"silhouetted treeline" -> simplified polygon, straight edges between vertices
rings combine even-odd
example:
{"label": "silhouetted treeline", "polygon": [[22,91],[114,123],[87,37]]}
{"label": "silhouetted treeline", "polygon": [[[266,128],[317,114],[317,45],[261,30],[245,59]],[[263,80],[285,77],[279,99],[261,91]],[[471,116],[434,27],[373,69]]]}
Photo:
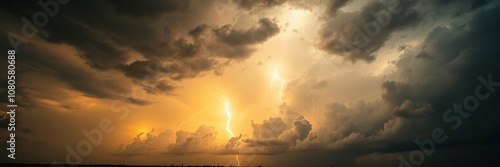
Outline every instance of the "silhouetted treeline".
{"label": "silhouetted treeline", "polygon": [[[60,164],[56,165],[48,164],[40,164],[20,163],[0,163],[0,167],[239,167],[237,166],[233,166],[213,165],[188,165],[180,164],[160,165],[135,165],[115,164]],[[240,166],[243,167],[263,167],[259,165],[260,166]]]}

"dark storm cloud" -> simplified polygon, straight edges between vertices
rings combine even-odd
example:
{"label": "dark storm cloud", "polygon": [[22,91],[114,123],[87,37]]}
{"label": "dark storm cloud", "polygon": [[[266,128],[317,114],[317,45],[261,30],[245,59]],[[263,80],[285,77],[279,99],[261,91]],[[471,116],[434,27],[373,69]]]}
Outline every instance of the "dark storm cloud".
{"label": "dark storm cloud", "polygon": [[146,105],[150,103],[152,103],[146,100],[140,99],[139,99],[131,97],[128,97],[124,100],[127,102],[132,103],[130,104],[142,105]]}
{"label": "dark storm cloud", "polygon": [[238,8],[243,10],[244,11],[256,10],[267,9],[272,9],[276,7],[288,6],[292,8],[310,9],[314,6],[319,5],[324,5],[322,0],[232,0],[232,1]]}
{"label": "dark storm cloud", "polygon": [[233,0],[233,2],[234,2],[241,8],[248,10],[253,8],[260,4],[263,5],[270,7],[275,6],[281,5],[287,2],[286,0]]}
{"label": "dark storm cloud", "polygon": [[174,88],[175,90],[175,87],[171,85],[166,81],[164,80],[162,80],[158,82],[153,89],[148,89],[150,90],[146,89],[150,93],[154,93],[154,91],[163,92],[171,92]]}
{"label": "dark storm cloud", "polygon": [[344,145],[345,142],[354,143],[366,136],[373,135],[379,129],[383,128],[385,122],[389,119],[387,115],[387,108],[382,102],[367,103],[364,101],[358,101],[350,106],[335,102],[327,105],[327,111],[324,116],[326,120],[317,132],[323,142],[330,143],[330,148],[339,147],[334,145]]}
{"label": "dark storm cloud", "polygon": [[342,8],[343,7],[349,2],[351,1],[349,0],[330,0],[330,3],[328,7],[328,11],[331,16],[333,16],[337,13],[338,9]]}
{"label": "dark storm cloud", "polygon": [[[17,132],[21,132],[19,133],[23,136],[27,134],[32,134],[34,133],[31,128],[26,127],[24,123],[26,121],[21,119],[17,119],[23,116],[23,115],[18,112],[10,113],[8,113],[8,109],[7,111],[0,111],[0,130],[8,130],[10,126],[11,127],[15,127],[14,131]],[[13,115],[15,120],[16,119],[13,125],[13,126],[8,125],[10,124],[11,114]]]}
{"label": "dark storm cloud", "polygon": [[[313,134],[306,139],[305,148],[313,148],[320,149],[326,147],[344,152],[353,152],[352,156],[367,155],[375,152],[390,153],[403,153],[407,158],[408,154],[403,152],[418,149],[413,140],[427,137],[434,128],[444,128],[449,138],[444,144],[436,145],[437,150],[434,156],[448,159],[459,156],[471,156],[470,160],[461,161],[469,164],[485,159],[477,155],[472,156],[465,150],[472,149],[476,150],[477,154],[487,156],[492,152],[485,147],[480,147],[476,144],[486,145],[490,147],[498,147],[499,127],[496,118],[500,115],[496,111],[500,106],[497,102],[499,98],[498,94],[492,92],[486,100],[480,102],[478,111],[472,112],[470,118],[462,120],[460,128],[456,131],[450,130],[453,123],[443,121],[443,113],[448,109],[453,109],[455,105],[463,106],[464,100],[467,96],[472,95],[479,84],[478,76],[482,76],[488,80],[490,73],[494,82],[500,82],[499,65],[498,67],[500,49],[496,46],[499,42],[500,32],[500,24],[495,21],[495,16],[500,15],[500,7],[496,5],[481,4],[488,8],[477,7],[467,13],[471,19],[459,19],[445,27],[441,26],[436,27],[428,34],[423,42],[415,46],[411,46],[404,44],[403,52],[393,64],[397,68],[390,76],[391,80],[383,81],[382,86],[382,101],[368,103],[361,101],[348,105],[335,102],[327,106],[328,111],[325,116],[325,121],[319,129],[313,129]],[[438,163],[433,157],[426,162],[423,166],[432,166]],[[455,150],[455,155],[447,155],[443,153],[450,149]],[[399,162],[396,156],[393,160],[398,166]],[[424,20],[424,15],[418,17]],[[488,91],[483,89],[483,93]]]}
{"label": "dark storm cloud", "polygon": [[183,59],[180,61],[161,62],[155,61],[136,61],[128,65],[123,65],[120,69],[126,76],[130,78],[136,83],[141,86],[149,93],[157,94],[158,93],[163,93],[170,94],[175,90],[176,86],[171,82],[175,81],[179,81],[183,79],[196,77],[204,74],[204,72],[212,70],[219,70],[221,67],[217,60],[206,57],[193,57],[195,58]]}
{"label": "dark storm cloud", "polygon": [[[498,54],[500,51],[496,45],[498,42],[500,24],[494,21],[494,15],[499,14],[500,8],[497,6],[491,9],[479,9],[476,13],[472,15],[473,19],[468,22],[464,25],[453,25],[449,27],[436,27],[427,37],[423,44],[424,47],[418,47],[412,51],[405,52],[396,63],[398,70],[398,76],[402,80],[406,81],[412,87],[421,84],[425,84],[425,86],[429,86],[433,84],[439,85],[443,78],[448,78],[453,79],[453,86],[444,88],[454,90],[457,95],[464,95],[467,89],[458,89],[472,87],[477,85],[477,76],[482,75],[485,77],[491,72],[494,78],[499,67],[494,63],[498,61]],[[419,59],[418,55],[424,51],[434,59]],[[416,81],[415,78],[422,78]],[[426,97],[424,94],[419,96]],[[411,62],[412,66],[408,66]]]}
{"label": "dark storm cloud", "polygon": [[491,3],[491,0],[464,0],[460,1],[446,0],[428,0],[424,2],[430,3],[428,5],[433,6],[430,8],[433,8],[435,13],[432,14],[451,14],[456,17],[468,12],[473,11],[490,3]]}
{"label": "dark storm cloud", "polygon": [[384,91],[383,95],[382,93],[382,98],[386,101],[394,105],[400,104],[400,103],[409,98],[408,94],[413,94],[410,92],[410,88],[409,84],[394,81],[390,80],[392,81],[386,81],[382,83],[382,87]]}
{"label": "dark storm cloud", "polygon": [[231,29],[230,25],[227,25],[220,28],[217,28],[213,30],[218,39],[225,44],[238,46],[239,45],[248,45],[261,43],[265,41],[269,38],[278,33],[280,30],[277,24],[270,20],[266,18],[259,20],[258,26],[245,30]]}
{"label": "dark storm cloud", "polygon": [[[65,98],[64,91],[60,91],[50,92],[44,89],[27,87],[24,83],[31,82],[36,82],[36,80],[24,77],[28,74],[33,75],[39,75],[47,77],[51,80],[59,81],[53,85],[46,85],[49,91],[54,85],[75,90],[81,95],[100,99],[111,99],[128,100],[127,102],[137,105],[143,105],[151,103],[141,98],[124,97],[130,93],[129,83],[120,81],[119,77],[104,72],[100,73],[88,68],[83,68],[74,62],[64,58],[66,56],[77,56],[75,55],[61,55],[64,53],[51,51],[46,47],[35,44],[35,42],[30,42],[21,46],[21,50],[17,52],[16,64],[17,84],[17,96],[18,104],[30,109],[40,110],[41,108],[52,110],[55,108],[67,109],[64,104],[53,106],[40,103],[39,99],[48,99],[58,101]],[[8,40],[0,40],[2,48],[9,46]],[[7,32],[1,31],[0,34],[5,37]]]}
{"label": "dark storm cloud", "polygon": [[[220,74],[224,66],[233,59],[242,60],[249,57],[255,50],[252,46],[264,42],[279,32],[279,28],[275,22],[268,19],[260,19],[258,26],[240,29],[235,29],[228,25],[224,26],[210,25],[203,23],[199,14],[211,10],[199,7],[212,2],[172,1],[151,1],[139,2],[131,1],[127,3],[115,1],[73,1],[60,8],[60,13],[49,20],[47,26],[39,29],[38,36],[49,43],[68,45],[75,48],[77,55],[83,59],[89,66],[102,71],[117,71],[121,72],[141,86],[148,92],[170,93],[175,90],[177,81],[210,73]],[[94,84],[82,80],[100,80],[106,85],[106,79],[91,77],[74,70],[65,72],[59,72],[55,74],[76,89],[85,92],[88,96],[109,98],[114,96],[112,92],[121,86],[114,86],[109,90],[99,88]],[[35,3],[15,2],[4,2],[11,7],[4,10],[14,18],[28,16],[41,9]],[[56,71],[62,70],[52,68]]]}
{"label": "dark storm cloud", "polygon": [[[498,23],[492,21],[495,19],[491,16],[498,14],[498,7],[489,10],[483,9],[473,15],[474,18],[465,25],[454,25],[450,27],[436,27],[433,31],[429,33],[422,45],[406,52],[394,63],[398,69],[396,72],[399,81],[388,81],[382,85],[386,90],[386,95],[383,96],[389,99],[400,99],[407,98],[433,100],[439,100],[435,96],[456,95],[464,95],[465,87],[471,87],[477,84],[477,76],[481,75],[485,76],[490,73],[494,75],[498,68],[493,62],[498,61],[497,53],[500,51],[494,44],[498,42],[496,38],[499,35],[498,30],[500,27]],[[439,87],[439,90],[421,92],[420,90],[427,88]],[[432,59],[422,59],[421,53],[429,54]],[[447,81],[442,79],[449,79],[452,81]]]}
{"label": "dark storm cloud", "polygon": [[[97,77],[90,72],[86,72],[81,70],[67,67],[69,68],[64,68],[69,71],[60,72],[56,72],[54,75],[64,82],[70,85],[74,89],[82,92],[86,95],[91,97],[100,98],[106,98],[110,99],[117,98],[120,92],[128,92],[126,86],[114,81],[112,81],[113,77],[103,78]],[[51,70],[61,70],[57,66]]]}
{"label": "dark storm cloud", "polygon": [[[376,53],[395,32],[416,27],[426,17],[430,17],[427,19],[433,19],[437,15],[450,15],[458,16],[465,13],[472,12],[490,3],[492,1],[425,1],[403,0],[382,0],[369,2],[358,11],[352,12],[348,12],[338,11],[350,1],[342,0],[340,1],[331,1],[327,12],[324,17],[324,22],[320,31],[321,39],[319,44],[321,49],[333,55],[342,56],[353,62],[360,60],[370,62],[376,59]],[[429,58],[427,54],[422,54],[422,58]],[[422,7],[426,9],[417,9]]]}
{"label": "dark storm cloud", "polygon": [[87,64],[94,68],[102,70],[115,68],[121,64],[125,63],[128,58],[127,54],[123,51],[113,47],[111,42],[99,38],[98,34],[72,21],[63,19],[55,19],[52,23],[47,26],[47,37],[42,37],[49,42],[53,43],[62,44],[62,43],[71,45],[75,47],[79,53],[79,56],[86,60],[87,60]]}
{"label": "dark storm cloud", "polygon": [[207,28],[208,30],[209,26],[206,24],[202,24],[189,31],[189,35],[191,35],[196,38],[198,38],[202,33],[206,31]]}
{"label": "dark storm cloud", "polygon": [[194,56],[200,51],[201,47],[201,43],[197,41],[198,42],[192,43],[188,42],[187,40],[183,38],[180,38],[173,42],[173,45],[178,49],[176,50],[179,57],[192,57]]}
{"label": "dark storm cloud", "polygon": [[[456,110],[456,107],[463,108],[465,98],[470,95],[474,95],[477,87],[482,82],[477,78],[481,76],[489,80],[490,74],[494,82],[500,81],[499,67],[496,62],[500,61],[499,56],[500,50],[496,45],[500,36],[500,24],[495,21],[495,15],[500,14],[500,8],[497,4],[488,9],[480,8],[469,16],[473,19],[462,24],[458,23],[446,27],[438,26],[431,31],[420,45],[405,50],[403,54],[394,63],[397,68],[394,74],[396,78],[393,80],[385,81],[382,85],[384,92],[382,97],[387,105],[393,108],[392,113],[393,117],[385,123],[383,132],[397,131],[399,138],[393,138],[393,142],[385,142],[383,150],[393,152],[410,151],[416,149],[412,139],[421,138],[437,127],[445,129],[448,139],[445,143],[435,146],[439,150],[456,149],[473,147],[479,151],[481,155],[487,155],[489,151],[482,147],[474,146],[479,143],[493,147],[499,145],[498,140],[490,142],[500,136],[498,132],[499,125],[496,120],[499,115],[496,111],[500,106],[497,102],[500,96],[492,91],[488,98],[479,102],[478,111],[470,112],[470,118],[463,118],[459,128],[455,131],[450,128],[456,122],[447,122],[443,120],[443,114],[447,109]],[[452,156],[468,155],[467,151],[460,151]],[[484,159],[479,156],[472,156],[470,162]],[[422,58],[421,53],[425,53],[431,58]],[[447,157],[451,156],[438,153],[438,157]],[[405,134],[413,138],[404,138],[399,134]],[[431,161],[425,165],[431,166],[436,163]]]}
{"label": "dark storm cloud", "polygon": [[399,106],[395,108],[393,114],[398,117],[411,118],[428,116],[430,112],[434,111],[433,110],[432,106],[430,104],[415,102],[409,101],[411,100],[406,100]]}
{"label": "dark storm cloud", "polygon": [[164,13],[170,13],[182,10],[184,10],[189,7],[190,1],[178,0],[171,0],[167,1],[159,0],[151,0],[146,3],[144,2],[131,0],[119,1],[107,0],[113,6],[117,13],[137,17],[156,17]]}
{"label": "dark storm cloud", "polygon": [[[130,15],[123,15],[114,9],[124,8],[127,5],[121,5],[115,1],[110,2],[104,1],[73,1],[60,9],[60,13],[54,17],[50,19],[46,27],[40,29],[39,36],[53,43],[62,43],[72,45],[80,52],[80,56],[87,61],[87,63],[93,67],[100,69],[111,69],[125,62],[128,56],[121,48],[116,47],[116,44],[129,43],[139,40],[144,40],[154,35],[152,28],[138,23],[148,23],[142,19],[137,19]],[[9,6],[6,10],[19,18],[25,16],[29,19],[32,14],[40,9],[35,0],[31,3],[26,3],[26,5],[21,5],[10,2]],[[146,13],[153,11],[145,8],[136,8],[148,4],[143,2],[143,5],[134,6],[134,15],[141,10]],[[146,50],[151,48],[144,47],[140,49]],[[161,8],[161,5],[156,6]],[[123,41],[119,43],[116,41]],[[23,11],[22,13],[17,11]]]}
{"label": "dark storm cloud", "polygon": [[[133,1],[125,3],[116,1],[77,1],[67,4],[61,12],[67,20],[79,23],[82,27],[87,27],[95,34],[94,37],[100,40],[107,40],[111,42],[110,47],[119,47],[115,45],[120,45],[122,49],[131,49],[140,53],[145,57],[168,57],[174,54],[170,47],[170,43],[175,40],[174,36],[176,32],[169,28],[170,24],[159,24],[159,20],[164,16],[169,17],[169,22],[173,22],[177,21],[175,15],[190,8],[191,1],[155,1],[137,2]],[[109,56],[119,56],[117,55],[106,55]],[[94,12],[87,12],[91,10]]]}
{"label": "dark storm cloud", "polygon": [[10,124],[10,119],[9,121],[10,118],[8,114],[6,113],[8,112],[0,111],[0,124],[1,122],[0,126],[1,124],[0,128],[4,128],[7,129],[8,127],[9,122]]}
{"label": "dark storm cloud", "polygon": [[368,3],[358,11],[351,12],[336,11],[348,2],[339,2],[335,1],[331,4],[330,11],[324,18],[324,22],[320,31],[321,38],[320,43],[320,48],[325,51],[333,55],[342,56],[353,62],[360,60],[371,62],[376,58],[376,53],[392,35],[395,32],[408,28],[416,26],[421,20],[420,14],[411,7],[416,3],[413,1],[401,0],[403,1],[373,1]]}
{"label": "dark storm cloud", "polygon": [[[17,67],[22,71],[28,69],[41,73],[53,75],[56,78],[61,82],[68,85],[71,88],[80,92],[85,96],[97,98],[110,99],[120,98],[124,93],[125,95],[128,91],[127,85],[116,80],[116,77],[104,74],[105,75],[95,75],[93,71],[76,66],[70,62],[59,58],[61,55],[30,44],[18,53],[24,55],[17,59],[20,63]],[[25,79],[21,77],[19,82],[22,83]],[[34,91],[27,91],[26,93],[31,93]],[[30,96],[29,94],[25,94],[26,96]],[[23,94],[23,91],[19,92]]]}
{"label": "dark storm cloud", "polygon": [[227,45],[224,49],[217,48],[218,52],[222,51],[221,56],[228,58],[237,59],[243,59],[248,57],[255,49],[247,46],[261,43],[280,32],[280,28],[278,26],[274,21],[267,18],[259,19],[259,24],[249,29],[244,30],[240,29],[234,29],[229,25],[224,26],[215,28],[212,30],[216,36],[217,40]]}
{"label": "dark storm cloud", "polygon": [[151,74],[155,74],[155,72],[160,71],[165,71],[167,70],[162,67],[158,66],[156,63],[148,61],[136,61],[130,64],[126,65],[125,65],[121,67],[124,74],[130,78],[138,79],[142,79],[146,76],[150,75]]}

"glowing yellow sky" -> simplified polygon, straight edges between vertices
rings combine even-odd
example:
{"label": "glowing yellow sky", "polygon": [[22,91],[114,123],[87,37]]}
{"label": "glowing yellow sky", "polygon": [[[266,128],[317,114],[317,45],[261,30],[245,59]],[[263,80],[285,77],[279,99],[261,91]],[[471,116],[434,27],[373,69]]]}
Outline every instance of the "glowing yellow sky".
{"label": "glowing yellow sky", "polygon": [[[316,77],[336,75],[341,67],[337,67],[332,62],[337,60],[331,57],[327,63],[322,56],[313,54],[318,52],[314,43],[319,26],[317,18],[311,11],[302,9],[292,9],[280,13],[277,19],[282,21],[284,27],[282,32],[268,41],[258,46],[253,56],[246,60],[234,63],[225,69],[223,75],[219,76],[207,74],[203,77],[188,79],[181,81],[181,86],[172,96],[158,95],[146,95],[147,99],[153,101],[153,104],[133,108],[134,114],[127,118],[127,122],[119,126],[126,131],[111,135],[121,142],[114,141],[114,145],[109,147],[118,147],[120,143],[128,143],[140,132],[146,133],[153,129],[158,132],[171,129],[194,131],[202,124],[213,126],[219,130],[220,142],[224,142],[230,138],[230,134],[225,133],[227,117],[222,99],[227,98],[230,102],[232,118],[230,127],[235,135],[253,133],[249,122],[263,120],[278,115],[278,107],[284,102],[293,102],[293,95],[284,94],[280,100],[281,88],[281,81],[276,81],[276,71],[285,84],[308,73],[304,73],[308,68],[329,69],[318,73]],[[314,104],[319,113],[325,101],[337,100],[346,102],[350,98],[344,98],[338,95],[319,95],[316,104],[309,102],[308,110],[312,110]],[[357,64],[350,67],[376,72],[371,74],[376,76],[386,66],[386,62],[378,62],[371,64]],[[250,17],[242,16],[240,20],[242,25],[237,24],[234,26],[242,26],[251,21]],[[307,117],[315,125],[317,120],[311,115]],[[368,96],[367,100],[375,99]],[[304,62],[309,62],[305,67]],[[85,65],[80,61],[79,65]],[[333,87],[337,83],[331,83]],[[125,134],[127,136],[116,136]],[[336,61],[344,61],[340,59]]]}

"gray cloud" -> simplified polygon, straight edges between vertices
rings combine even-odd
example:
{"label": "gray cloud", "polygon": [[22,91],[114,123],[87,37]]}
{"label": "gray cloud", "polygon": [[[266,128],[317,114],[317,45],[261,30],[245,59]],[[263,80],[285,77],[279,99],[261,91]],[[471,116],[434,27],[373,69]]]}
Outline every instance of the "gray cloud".
{"label": "gray cloud", "polygon": [[[176,82],[186,78],[192,78],[209,73],[220,74],[225,66],[232,60],[242,60],[247,58],[256,50],[251,46],[262,43],[277,34],[280,30],[275,21],[264,18],[259,21],[257,26],[246,29],[235,29],[229,25],[221,26],[205,24],[199,14],[209,9],[197,10],[188,15],[178,13],[212,3],[210,2],[173,1],[164,2],[158,1],[119,3],[115,1],[101,1],[97,2],[75,1],[61,8],[61,16],[51,18],[50,23],[39,30],[39,37],[50,43],[68,45],[74,48],[87,65],[101,71],[120,71],[148,92],[155,92],[170,94],[176,89]],[[63,80],[70,82],[75,89],[82,90],[95,97],[113,97],[103,90],[95,90],[97,86],[88,84],[81,79],[98,80],[103,80],[98,78],[90,79],[69,71],[65,73],[58,73]],[[6,9],[6,12],[14,17],[27,15],[31,12],[38,10],[38,6],[31,4],[21,7],[14,2],[5,2],[13,8]],[[170,21],[164,23],[157,20],[164,18]],[[119,85],[111,89],[121,88]]]}
{"label": "gray cloud", "polygon": [[334,16],[340,8],[344,7],[346,5],[351,1],[349,0],[330,0],[329,2],[328,11],[331,16]]}
{"label": "gray cloud", "polygon": [[194,133],[183,131],[178,131],[176,134],[176,140],[174,144],[170,144],[166,149],[165,154],[175,154],[200,153],[208,153],[214,150],[216,145],[215,144],[217,132],[215,128],[204,125],[202,125]]}
{"label": "gray cloud", "polygon": [[238,30],[233,29],[228,25],[218,28],[216,28],[213,30],[218,39],[222,42],[229,45],[243,45],[256,44],[261,43],[279,32],[278,26],[272,21],[266,18],[259,20],[258,27],[253,27],[247,30]]}
{"label": "gray cloud", "polygon": [[400,117],[419,117],[427,115],[429,115],[429,112],[432,112],[433,110],[431,105],[429,104],[416,103],[409,100],[406,100],[399,106],[394,109],[394,115]]}
{"label": "gray cloud", "polygon": [[282,0],[233,0],[239,7],[247,10],[251,9],[255,7],[259,4],[271,7],[281,5],[287,2],[288,1]]}
{"label": "gray cloud", "polygon": [[333,2],[329,13],[325,16],[324,21],[320,30],[320,40],[319,44],[321,49],[333,55],[342,56],[353,62],[360,60],[368,62],[375,60],[377,52],[391,36],[392,33],[408,28],[416,26],[422,19],[419,13],[413,8],[414,1],[395,1],[400,3],[393,4],[393,1],[373,1],[368,3],[358,11],[350,12],[336,11],[348,2]]}
{"label": "gray cloud", "polygon": [[280,32],[280,29],[276,23],[269,19],[265,18],[259,20],[259,25],[246,30],[237,29],[233,29],[230,25],[219,27],[213,29],[214,34],[219,42],[226,44],[226,46],[216,45],[210,48],[215,50],[220,56],[228,58],[237,59],[243,59],[248,57],[255,49],[247,46],[261,43]]}
{"label": "gray cloud", "polygon": [[282,117],[273,117],[275,118],[270,118],[267,120],[263,120],[263,122],[259,124],[256,124],[252,122],[253,134],[254,137],[266,139],[269,138],[276,138],[287,129],[287,125],[285,123],[281,118]]}
{"label": "gray cloud", "polygon": [[282,117],[278,117],[270,118],[266,120],[259,124],[252,124],[253,132],[253,136],[242,140],[246,147],[240,148],[243,150],[257,150],[255,154],[276,154],[283,153],[286,151],[294,150],[297,143],[305,139],[309,136],[312,129],[312,124],[301,115],[297,115],[290,123],[286,123]]}

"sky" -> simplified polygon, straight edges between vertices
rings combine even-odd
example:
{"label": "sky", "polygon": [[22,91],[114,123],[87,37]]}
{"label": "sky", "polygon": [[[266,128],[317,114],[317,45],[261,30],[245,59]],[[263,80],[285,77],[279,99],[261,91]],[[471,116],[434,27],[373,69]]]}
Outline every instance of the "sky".
{"label": "sky", "polygon": [[[330,0],[243,0],[201,1],[187,0],[155,1],[111,0],[93,1],[35,0],[15,1],[3,0],[0,6],[0,47],[3,52],[16,49],[16,160],[10,159],[2,152],[1,162],[16,163],[94,163],[167,165],[172,164],[209,164],[249,166],[392,166],[497,166],[500,146],[500,111],[500,46],[499,1],[487,0]],[[7,107],[0,109],[0,133],[3,141],[9,140]],[[1,74],[2,105],[7,106],[7,70]],[[1,61],[2,67],[7,68],[7,61]]]}

